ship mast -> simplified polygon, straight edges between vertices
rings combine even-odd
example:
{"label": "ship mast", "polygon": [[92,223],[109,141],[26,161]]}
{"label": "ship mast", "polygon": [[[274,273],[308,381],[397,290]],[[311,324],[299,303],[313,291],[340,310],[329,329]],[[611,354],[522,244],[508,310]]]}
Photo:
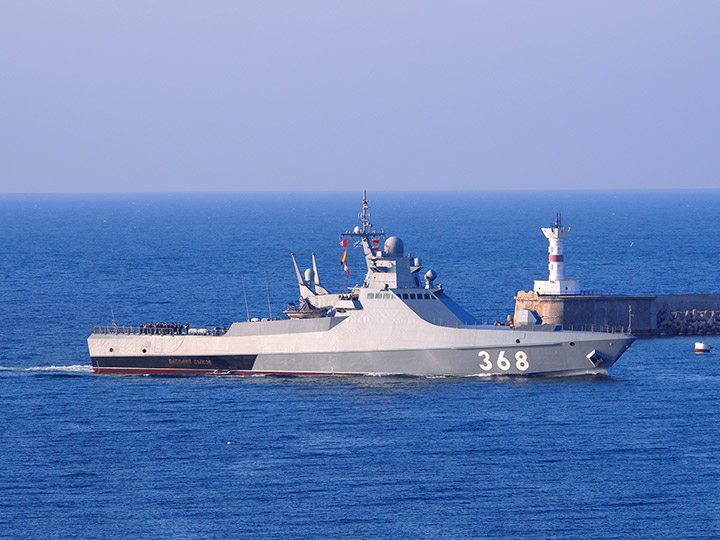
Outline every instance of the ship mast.
{"label": "ship mast", "polygon": [[363,189],[362,211],[358,215],[361,220],[362,229],[362,233],[368,233],[372,225],[369,220],[370,219],[369,204],[367,198],[365,189]]}
{"label": "ship mast", "polygon": [[347,230],[340,235],[340,238],[359,238],[362,246],[368,268],[374,265],[374,259],[381,253],[373,249],[373,243],[377,243],[384,242],[385,234],[384,229],[379,231],[372,229],[373,226],[370,220],[371,215],[369,210],[370,206],[367,197],[365,188],[363,191],[362,209],[358,216],[362,225],[354,227],[352,230]]}

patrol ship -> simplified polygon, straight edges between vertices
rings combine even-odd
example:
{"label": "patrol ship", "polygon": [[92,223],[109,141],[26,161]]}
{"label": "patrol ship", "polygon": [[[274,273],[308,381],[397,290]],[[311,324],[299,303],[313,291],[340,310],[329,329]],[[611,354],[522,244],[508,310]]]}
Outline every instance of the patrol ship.
{"label": "patrol ship", "polygon": [[295,257],[291,254],[300,292],[300,306],[291,305],[284,319],[235,322],[229,328],[174,325],[112,326],[94,327],[88,341],[93,371],[106,373],[352,375],[378,374],[431,376],[566,375],[605,373],[631,345],[635,338],[631,335],[564,331],[560,326],[543,324],[536,313],[526,310],[519,312],[514,326],[483,326],[451,299],[440,284],[434,284],[437,276],[432,269],[424,273],[420,259],[405,255],[402,239],[371,228],[368,200],[364,191],[360,225],[341,234],[341,240],[361,245],[368,270],[363,283],[340,293],[331,293],[321,285],[314,253],[312,257],[313,267],[301,275]]}

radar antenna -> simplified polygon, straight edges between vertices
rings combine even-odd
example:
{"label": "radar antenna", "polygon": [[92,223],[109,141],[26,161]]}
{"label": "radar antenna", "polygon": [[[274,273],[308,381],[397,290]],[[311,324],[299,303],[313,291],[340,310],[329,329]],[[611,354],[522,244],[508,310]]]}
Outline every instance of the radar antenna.
{"label": "radar antenna", "polygon": [[370,220],[371,215],[369,211],[369,203],[366,196],[366,191],[367,190],[363,189],[363,193],[362,210],[357,216],[361,218],[362,232],[365,233],[369,232],[372,226],[369,220]]}

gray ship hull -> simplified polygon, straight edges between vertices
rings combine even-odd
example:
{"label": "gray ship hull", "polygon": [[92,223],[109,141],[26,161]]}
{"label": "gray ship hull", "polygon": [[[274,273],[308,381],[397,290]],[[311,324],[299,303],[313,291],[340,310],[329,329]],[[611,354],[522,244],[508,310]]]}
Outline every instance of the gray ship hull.
{"label": "gray ship hull", "polygon": [[[315,375],[319,374],[352,375],[480,376],[515,375],[573,375],[595,373],[605,373],[618,357],[611,357],[597,364],[585,357],[581,358],[577,355],[569,355],[559,345],[519,349],[448,349],[335,353],[316,354],[305,357],[294,355],[268,355],[258,357],[252,372],[259,373]],[[633,340],[623,338],[616,348],[624,351]],[[514,356],[519,353],[532,359],[525,364],[518,362]],[[487,353],[489,360],[485,359],[483,353]],[[593,346],[588,352],[596,350]]]}
{"label": "gray ship hull", "polygon": [[[634,340],[633,336],[575,332],[527,331],[512,329],[470,329],[438,328],[430,341],[458,343],[447,347],[411,346],[404,348],[377,348],[372,339],[357,343],[365,349],[357,347],[340,348],[337,344],[349,341],[347,334],[329,318],[312,321],[272,321],[257,323],[237,323],[224,336],[147,336],[128,333],[95,333],[88,339],[93,368],[96,372],[185,374],[192,373],[223,374],[359,375],[378,374],[469,376],[515,375],[567,375],[606,372]],[[295,332],[273,333],[273,326],[279,326],[278,330],[299,330]],[[334,328],[316,331],[321,324]]]}

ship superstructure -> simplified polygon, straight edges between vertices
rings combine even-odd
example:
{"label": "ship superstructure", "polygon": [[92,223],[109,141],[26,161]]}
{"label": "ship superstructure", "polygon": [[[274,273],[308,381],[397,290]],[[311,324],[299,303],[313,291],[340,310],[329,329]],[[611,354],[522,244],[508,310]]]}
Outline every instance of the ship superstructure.
{"label": "ship superstructure", "polygon": [[402,239],[371,228],[368,200],[364,191],[360,225],[342,233],[340,238],[361,244],[368,270],[363,283],[340,293],[331,293],[322,286],[313,253],[313,269],[301,273],[291,253],[300,292],[300,304],[285,311],[287,319],[237,322],[226,328],[175,327],[165,331],[140,327],[96,326],[87,341],[94,371],[121,373],[178,373],[331,375],[372,374],[444,375],[459,376],[482,375],[560,375],[605,372],[635,340],[630,335],[587,332],[567,332],[555,325],[543,325],[534,312],[521,313],[514,327],[483,326],[447,295],[433,270],[423,271],[422,260],[405,255]]}

